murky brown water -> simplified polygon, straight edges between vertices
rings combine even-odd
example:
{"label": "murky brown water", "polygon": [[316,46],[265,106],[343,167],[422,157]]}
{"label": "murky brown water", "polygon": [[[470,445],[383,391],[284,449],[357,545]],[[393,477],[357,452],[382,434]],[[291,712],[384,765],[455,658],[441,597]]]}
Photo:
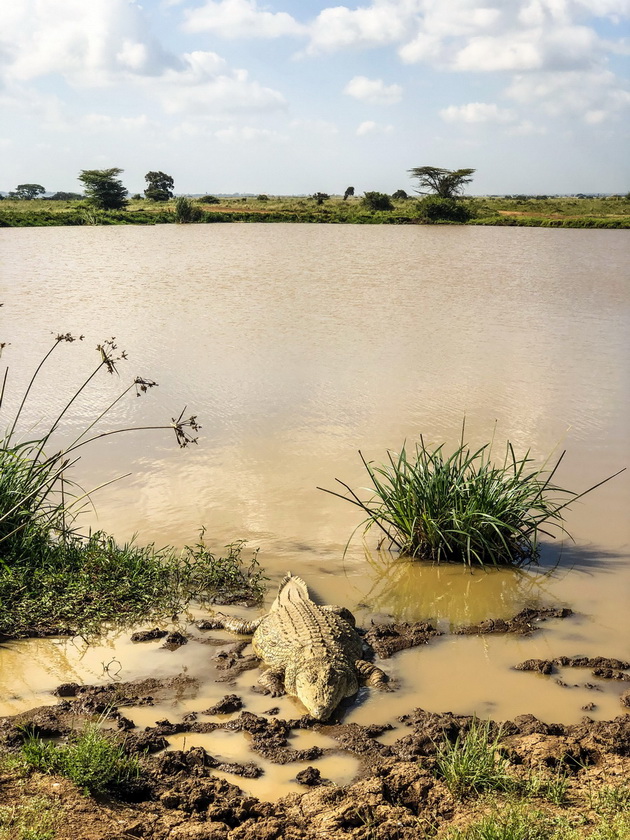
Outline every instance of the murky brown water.
{"label": "murky brown water", "polygon": [[[524,605],[571,605],[577,617],[549,623],[530,639],[449,637],[393,657],[385,666],[401,685],[395,694],[362,693],[347,719],[361,722],[390,721],[413,706],[506,718],[526,711],[564,723],[580,719],[583,705],[595,701],[594,718],[609,718],[619,713],[618,686],[562,689],[552,678],[512,671],[511,666],[526,658],[564,655],[630,656],[630,477],[627,472],[578,504],[567,519],[576,544],[566,543],[556,571],[557,548],[546,549],[543,570],[479,573],[393,561],[375,550],[376,534],[343,547],[358,521],[355,509],[315,489],[340,478],[357,488],[365,484],[356,450],[375,460],[421,433],[432,442],[457,442],[464,413],[471,444],[487,441],[497,422],[497,450],[507,438],[542,459],[555,447],[568,450],[557,481],[580,491],[630,462],[630,292],[627,269],[629,235],[623,231],[232,224],[228,225],[0,230],[0,340],[10,342],[4,357],[11,367],[7,412],[55,332],[85,333],[85,342],[62,346],[29,411],[29,424],[49,416],[94,359],[96,342],[113,335],[130,356],[119,380],[104,378],[77,407],[70,429],[79,429],[114,390],[137,374],[156,378],[161,387],[117,407],[113,420],[122,425],[169,421],[186,403],[204,426],[197,446],[180,452],[163,433],[144,433],[97,444],[82,458],[81,477],[90,487],[130,470],[134,475],[97,494],[98,519],[86,520],[119,536],[180,545],[193,541],[202,524],[216,549],[239,537],[261,547],[260,560],[275,583],[288,568],[304,576],[319,599],[348,605],[364,622],[376,614],[436,619],[442,627],[517,613]],[[52,687],[69,679],[86,681],[188,672],[203,679],[201,692],[167,711],[170,718],[209,706],[227,692],[208,665],[209,648],[192,643],[171,654],[155,645],[132,646],[125,632],[91,648],[76,640],[41,640],[0,645],[0,714],[49,701]],[[241,676],[238,687],[251,711],[264,711],[270,700],[251,694],[252,673]],[[298,704],[282,698],[281,711],[296,716]],[[585,684],[588,674],[574,671],[566,682]],[[241,738],[229,758],[247,759]]]}

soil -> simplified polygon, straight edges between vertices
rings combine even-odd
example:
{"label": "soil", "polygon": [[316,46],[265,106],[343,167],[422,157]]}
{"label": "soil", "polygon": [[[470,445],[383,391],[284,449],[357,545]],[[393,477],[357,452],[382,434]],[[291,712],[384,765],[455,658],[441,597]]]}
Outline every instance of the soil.
{"label": "soil", "polygon": [[[57,688],[58,705],[41,707],[0,721],[0,751],[17,753],[26,727],[45,738],[62,738],[98,714],[108,726],[116,727],[128,753],[140,756],[144,771],[137,783],[116,791],[116,796],[95,798],[83,795],[68,780],[32,772],[21,778],[0,768],[0,802],[15,806],[28,797],[43,794],[61,803],[64,815],[57,828],[56,840],[124,840],[130,838],[157,840],[364,840],[417,840],[428,826],[433,830],[460,823],[473,805],[456,799],[434,774],[436,746],[445,736],[452,741],[470,727],[473,717],[415,709],[393,721],[405,731],[394,744],[383,744],[378,738],[393,725],[366,726],[340,721],[325,723],[307,717],[291,720],[277,718],[272,710],[263,716],[241,711],[242,699],[232,693],[206,711],[189,713],[179,722],[162,721],[141,731],[133,731],[134,723],[123,713],[129,705],[150,705],[192,693],[197,685],[192,678],[183,675],[166,679],[151,679],[99,686],[62,685]],[[549,724],[527,714],[502,724],[502,749],[516,775],[561,768],[569,776],[571,807],[585,809],[586,791],[597,783],[620,784],[630,776],[630,715],[623,713],[612,721],[596,722],[586,717],[577,725]],[[252,750],[273,763],[306,762],[295,778],[305,788],[303,793],[292,793],[273,803],[261,801],[238,788],[239,777],[257,777],[264,771],[255,763],[224,763],[200,747],[165,752],[169,736],[182,732],[210,732],[219,729],[248,733]],[[345,787],[333,785],[308,763],[325,754],[354,755],[360,766],[357,780]],[[336,747],[297,749],[288,746],[292,730],[316,730],[336,741]],[[223,715],[229,711],[236,715],[228,720],[198,721],[198,714]],[[213,775],[216,769],[232,774],[235,784]],[[499,723],[491,722],[492,731],[499,732]]]}

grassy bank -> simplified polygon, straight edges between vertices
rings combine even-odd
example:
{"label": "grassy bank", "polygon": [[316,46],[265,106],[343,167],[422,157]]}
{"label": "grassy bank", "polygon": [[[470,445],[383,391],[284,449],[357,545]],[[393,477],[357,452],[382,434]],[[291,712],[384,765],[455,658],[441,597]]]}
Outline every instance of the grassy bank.
{"label": "grassy bank", "polygon": [[[393,210],[370,210],[358,196],[347,199],[333,196],[319,204],[315,199],[307,197],[277,197],[215,198],[192,199],[199,210],[198,223],[288,222],[338,224],[420,224],[418,198],[392,199]],[[530,226],[584,228],[630,228],[630,199],[620,196],[601,198],[493,197],[464,199],[465,206],[471,211],[472,217],[468,224],[505,226]],[[176,223],[176,199],[162,204],[143,199],[131,200],[124,211],[97,211],[81,201],[13,200],[0,201],[0,227],[111,225]]]}
{"label": "grassy bank", "polygon": [[[72,633],[95,633],[107,621],[123,626],[153,616],[179,614],[191,600],[260,600],[264,590],[264,579],[255,555],[247,565],[242,558],[242,541],[229,546],[225,556],[216,556],[205,546],[203,529],[196,543],[178,551],[171,547],[158,549],[153,545],[120,544],[106,533],[86,533],[81,527],[80,513],[91,498],[73,479],[73,470],[84,448],[105,437],[137,431],[173,431],[180,448],[193,444],[199,427],[194,416],[184,419],[183,414],[169,423],[139,428],[109,428],[102,426],[112,408],[128,394],[142,395],[157,383],[138,376],[69,443],[60,444],[59,437],[73,404],[88,392],[95,376],[117,373],[126,356],[111,339],[97,345],[98,361],[76,392],[70,393],[62,409],[45,423],[41,432],[25,426],[23,415],[37,379],[52,364],[64,368],[68,361],[59,348],[75,342],[73,335],[58,335],[31,377],[12,417],[0,416],[0,422],[6,430],[0,438],[0,638]],[[6,369],[0,392],[0,411],[10,382]]]}

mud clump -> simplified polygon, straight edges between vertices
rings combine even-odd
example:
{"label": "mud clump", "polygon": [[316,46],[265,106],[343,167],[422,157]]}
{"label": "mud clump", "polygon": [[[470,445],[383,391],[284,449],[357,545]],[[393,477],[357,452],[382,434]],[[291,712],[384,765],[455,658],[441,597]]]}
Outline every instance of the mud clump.
{"label": "mud clump", "polygon": [[414,623],[402,623],[380,624],[372,626],[363,636],[364,640],[380,658],[387,658],[400,651],[420,645],[428,644],[431,638],[442,635],[443,634],[430,624],[425,622],[418,622]]}
{"label": "mud clump", "polygon": [[474,625],[466,626],[454,630],[454,635],[477,635],[497,633],[509,633],[521,635],[527,635],[539,629],[539,624],[550,618],[559,618],[564,619],[574,614],[570,608],[526,608],[510,619],[488,619]]}
{"label": "mud clump", "polygon": [[241,698],[233,694],[224,696],[221,700],[211,707],[203,711],[202,714],[209,715],[226,714],[241,710],[244,704]]}
{"label": "mud clump", "polygon": [[326,780],[322,779],[320,771],[316,768],[310,766],[297,773],[296,777],[296,781],[300,784],[311,787],[321,785],[326,783]]}
{"label": "mud clump", "polygon": [[134,632],[130,638],[133,643],[150,641],[163,638],[168,635],[168,631],[157,628]]}
{"label": "mud clump", "polygon": [[[547,675],[557,672],[557,667],[574,668],[590,668],[593,676],[599,679],[626,682],[630,682],[630,674],[624,672],[630,668],[630,663],[625,661],[606,657],[576,657],[560,656],[552,660],[540,659],[528,659],[514,666],[514,670],[535,672]],[[601,686],[591,683],[584,683],[583,687],[593,690],[601,690]],[[561,679],[556,679],[557,684],[564,687],[570,686]]]}

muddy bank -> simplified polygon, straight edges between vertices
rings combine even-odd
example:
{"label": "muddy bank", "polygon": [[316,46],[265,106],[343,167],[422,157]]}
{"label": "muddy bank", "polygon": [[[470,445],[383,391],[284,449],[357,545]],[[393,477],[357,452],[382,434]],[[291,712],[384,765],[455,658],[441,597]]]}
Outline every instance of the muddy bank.
{"label": "muddy bank", "polygon": [[[151,679],[104,686],[63,685],[58,688],[59,703],[0,720],[0,752],[17,755],[24,737],[24,727],[46,738],[64,738],[73,730],[100,714],[104,726],[116,729],[127,752],[141,757],[142,773],[136,783],[116,792],[116,797],[86,798],[67,780],[31,773],[21,779],[0,763],[0,800],[6,804],[19,804],[25,796],[44,795],[58,802],[64,815],[57,828],[57,840],[121,840],[132,837],[160,840],[314,840],[325,837],[334,840],[412,840],[455,823],[461,825],[476,808],[475,800],[458,800],[435,774],[437,745],[446,737],[452,742],[471,727],[472,717],[448,713],[438,714],[416,709],[391,721],[391,725],[363,726],[353,723],[322,723],[306,717],[286,721],[275,716],[273,707],[263,716],[244,711],[239,695],[226,695],[215,707],[187,714],[179,721],[162,720],[140,731],[127,707],[156,704],[194,690],[195,681],[184,675],[164,680]],[[567,809],[588,810],[587,797],[594,784],[620,785],[630,776],[630,715],[621,713],[616,719],[598,723],[586,717],[577,725],[546,723],[526,714],[501,724],[502,749],[515,778],[561,771],[568,779]],[[305,792],[292,793],[276,802],[265,802],[242,792],[238,779],[251,778],[263,772],[256,762],[227,764],[202,747],[165,750],[175,733],[206,733],[220,730],[246,733],[253,751],[273,764],[303,763],[295,775]],[[311,763],[326,755],[351,755],[359,762],[356,781],[346,786],[335,786]],[[311,730],[335,741],[335,746],[296,749],[289,744],[293,732]],[[391,744],[378,740],[394,725],[401,727],[401,736]],[[231,774],[231,781],[216,776],[216,771]],[[492,722],[492,731],[499,731],[499,722]]]}

